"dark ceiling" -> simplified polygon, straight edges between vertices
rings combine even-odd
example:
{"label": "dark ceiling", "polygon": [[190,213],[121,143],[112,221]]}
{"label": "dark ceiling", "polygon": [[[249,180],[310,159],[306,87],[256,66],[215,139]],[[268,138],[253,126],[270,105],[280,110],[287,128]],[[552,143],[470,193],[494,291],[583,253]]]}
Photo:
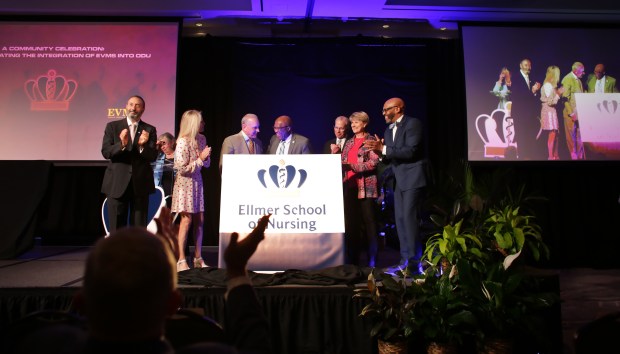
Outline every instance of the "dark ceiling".
{"label": "dark ceiling", "polygon": [[133,16],[181,17],[184,23],[183,36],[287,37],[341,37],[358,35],[376,37],[420,37],[447,38],[457,36],[457,23],[461,21],[539,22],[620,23],[620,3],[616,0],[594,0],[586,1],[564,0],[350,0],[127,0],[54,0],[4,0],[0,5],[0,15],[10,15]]}

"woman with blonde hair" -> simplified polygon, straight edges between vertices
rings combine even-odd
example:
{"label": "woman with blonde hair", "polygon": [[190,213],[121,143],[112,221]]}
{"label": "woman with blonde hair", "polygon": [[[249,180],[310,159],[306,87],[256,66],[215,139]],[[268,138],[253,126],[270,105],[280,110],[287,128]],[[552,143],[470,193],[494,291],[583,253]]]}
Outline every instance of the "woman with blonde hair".
{"label": "woman with blonde hair", "polygon": [[503,67],[500,72],[498,80],[495,84],[493,90],[490,92],[499,98],[498,109],[506,109],[506,102],[510,101],[510,97],[511,77],[510,71],[505,67]]}
{"label": "woman with blonde hair", "polygon": [[181,217],[178,236],[179,254],[177,265],[177,272],[189,269],[185,252],[185,246],[188,232],[191,228],[195,246],[193,264],[195,268],[203,268],[207,266],[201,256],[202,246],[204,215],[204,196],[201,169],[210,166],[210,159],[211,149],[207,144],[205,136],[200,134],[204,129],[204,123],[201,113],[195,110],[188,110],[183,114],[174,155],[174,167],[177,172],[173,190],[172,205],[172,212],[178,213]]}
{"label": "woman with blonde hair", "polygon": [[541,116],[541,129],[549,132],[547,144],[548,152],[548,160],[559,160],[558,149],[558,136],[557,136],[559,127],[558,116],[556,108],[557,103],[560,98],[564,88],[557,88],[558,81],[560,80],[560,71],[557,66],[551,65],[547,69],[541,92],[540,99],[542,101]]}

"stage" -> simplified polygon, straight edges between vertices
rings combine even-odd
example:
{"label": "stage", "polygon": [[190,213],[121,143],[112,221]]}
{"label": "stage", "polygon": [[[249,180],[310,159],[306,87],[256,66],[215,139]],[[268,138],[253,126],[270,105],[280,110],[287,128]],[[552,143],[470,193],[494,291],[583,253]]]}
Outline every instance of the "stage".
{"label": "stage", "polygon": [[[280,353],[375,353],[376,344],[368,337],[370,327],[357,316],[364,304],[352,297],[354,287],[364,285],[369,269],[361,267],[343,266],[329,269],[307,272],[293,270],[272,274],[252,274],[258,296],[270,323],[275,352]],[[73,295],[80,286],[86,257],[91,247],[37,246],[32,250],[15,259],[9,260],[0,260],[0,333],[18,319],[31,312],[47,309],[67,310],[71,308]],[[573,333],[582,325],[604,314],[620,310],[620,272],[614,269],[602,270],[580,268],[557,270],[540,270],[542,276],[557,279],[561,301],[558,314],[551,319],[556,330],[550,331],[553,342],[558,344],[549,352],[572,354]],[[184,307],[198,309],[218,321],[223,320],[224,270],[213,267],[186,271],[179,274],[179,286],[184,296]],[[208,264],[217,264],[217,247],[203,247],[203,256]],[[387,246],[382,252],[381,265],[389,264],[398,258],[398,253]]]}

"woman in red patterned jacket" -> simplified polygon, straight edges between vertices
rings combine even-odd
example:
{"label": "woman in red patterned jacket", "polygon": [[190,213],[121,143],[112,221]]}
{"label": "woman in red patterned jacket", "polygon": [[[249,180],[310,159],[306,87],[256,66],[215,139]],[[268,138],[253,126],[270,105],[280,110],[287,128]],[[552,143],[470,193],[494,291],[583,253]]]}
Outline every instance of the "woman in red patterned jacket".
{"label": "woman in red patterned jacket", "polygon": [[377,165],[379,161],[379,156],[371,150],[364,147],[364,141],[377,139],[366,131],[369,121],[369,116],[364,112],[353,112],[349,118],[353,137],[346,141],[341,157],[344,174],[345,241],[346,255],[348,264],[360,265],[360,253],[363,246],[367,248],[367,266],[375,267],[377,259],[378,248],[376,215],[377,182]]}

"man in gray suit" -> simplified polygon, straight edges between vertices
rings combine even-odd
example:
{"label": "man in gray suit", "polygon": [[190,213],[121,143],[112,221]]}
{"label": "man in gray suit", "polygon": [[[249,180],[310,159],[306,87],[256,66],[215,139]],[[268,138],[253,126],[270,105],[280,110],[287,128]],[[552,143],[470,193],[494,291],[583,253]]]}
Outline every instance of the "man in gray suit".
{"label": "man in gray suit", "polygon": [[241,130],[239,133],[226,137],[223,142],[220,155],[219,166],[221,173],[222,167],[223,154],[263,154],[263,146],[261,141],[257,137],[257,135],[260,131],[260,123],[256,114],[248,113],[241,119]]}
{"label": "man in gray suit", "polygon": [[292,120],[289,116],[280,116],[275,121],[273,129],[275,133],[272,137],[267,152],[269,154],[285,155],[292,154],[312,154],[312,148],[309,139],[299,134],[293,133]]}
{"label": "man in gray suit", "polygon": [[405,115],[405,102],[399,98],[391,98],[385,102],[382,111],[386,122],[390,126],[385,130],[384,139],[370,140],[365,140],[365,146],[375,151],[383,157],[382,161],[387,162],[393,172],[395,180],[394,195],[394,206],[396,227],[400,245],[400,252],[401,258],[399,264],[388,268],[386,272],[393,273],[398,270],[402,271],[406,269],[411,273],[417,273],[417,248],[420,241],[419,220],[418,214],[426,184],[426,161],[423,137],[423,126],[420,120]]}

